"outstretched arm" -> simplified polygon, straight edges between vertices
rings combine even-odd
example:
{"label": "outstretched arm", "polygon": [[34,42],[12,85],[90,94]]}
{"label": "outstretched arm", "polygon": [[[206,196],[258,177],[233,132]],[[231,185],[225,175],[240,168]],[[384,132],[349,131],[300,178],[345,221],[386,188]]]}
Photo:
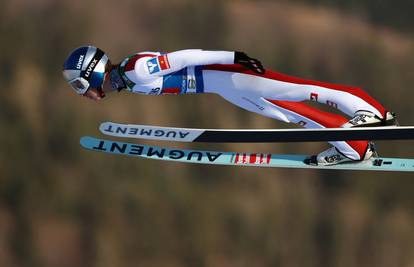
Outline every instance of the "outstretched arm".
{"label": "outstretched arm", "polygon": [[171,65],[171,69],[175,71],[179,70],[185,67],[192,66],[204,65],[219,64],[234,64],[234,57],[235,53],[227,51],[211,51],[196,49],[190,49],[186,50],[182,50],[166,54]]}
{"label": "outstretched arm", "polygon": [[182,50],[150,58],[144,62],[142,67],[147,70],[147,74],[160,76],[175,72],[186,67],[193,66],[217,64],[233,64],[235,63],[240,64],[253,71],[260,74],[265,73],[262,64],[258,60],[248,57],[245,53],[241,52],[217,51],[210,51],[198,49],[188,49],[186,50]]}

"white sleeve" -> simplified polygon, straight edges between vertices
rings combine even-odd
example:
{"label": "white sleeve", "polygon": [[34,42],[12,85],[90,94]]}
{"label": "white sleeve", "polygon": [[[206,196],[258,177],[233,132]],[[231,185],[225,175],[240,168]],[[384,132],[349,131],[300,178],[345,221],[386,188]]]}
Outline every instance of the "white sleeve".
{"label": "white sleeve", "polygon": [[151,58],[146,58],[145,62],[142,62],[144,67],[147,71],[147,75],[154,76],[161,76],[178,71],[186,67],[193,66],[205,65],[218,64],[234,64],[234,52],[226,51],[210,51],[198,49],[188,49],[186,50],[182,50],[166,54]]}
{"label": "white sleeve", "polygon": [[206,65],[217,64],[234,64],[234,52],[222,51],[211,51],[196,49],[189,49],[187,50],[183,50],[174,52],[167,54],[168,59],[172,69],[178,70],[188,66]]}

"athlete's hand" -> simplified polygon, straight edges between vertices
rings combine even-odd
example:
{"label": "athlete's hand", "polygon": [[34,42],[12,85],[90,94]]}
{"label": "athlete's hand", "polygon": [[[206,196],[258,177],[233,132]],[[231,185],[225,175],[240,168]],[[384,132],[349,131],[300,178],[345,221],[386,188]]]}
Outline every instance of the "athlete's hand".
{"label": "athlete's hand", "polygon": [[239,64],[252,71],[259,74],[264,74],[265,72],[265,70],[262,64],[259,60],[252,58],[251,58],[248,56],[243,52],[236,51],[235,54],[235,56],[234,63]]}

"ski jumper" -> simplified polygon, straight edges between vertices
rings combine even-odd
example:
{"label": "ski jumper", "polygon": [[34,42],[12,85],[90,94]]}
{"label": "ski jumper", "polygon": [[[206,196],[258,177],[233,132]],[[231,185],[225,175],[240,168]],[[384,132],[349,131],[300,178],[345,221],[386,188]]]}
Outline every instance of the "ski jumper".
{"label": "ski jumper", "polygon": [[[339,110],[352,117],[356,111],[363,110],[372,112],[380,118],[384,117],[386,111],[383,106],[359,88],[312,81],[289,76],[268,70],[263,74],[258,74],[238,64],[234,64],[234,52],[220,51],[209,51],[192,49],[178,51],[166,54],[155,52],[144,52],[133,55],[122,61],[119,67],[119,72],[130,92],[151,95],[198,93],[216,93],[228,101],[246,110],[289,123],[294,123],[307,128],[327,128],[340,127],[349,120],[339,115],[322,111],[302,103],[302,101],[309,100],[328,105]],[[359,160],[363,158],[368,147],[368,141],[336,141],[338,142],[329,142],[348,158]]]}

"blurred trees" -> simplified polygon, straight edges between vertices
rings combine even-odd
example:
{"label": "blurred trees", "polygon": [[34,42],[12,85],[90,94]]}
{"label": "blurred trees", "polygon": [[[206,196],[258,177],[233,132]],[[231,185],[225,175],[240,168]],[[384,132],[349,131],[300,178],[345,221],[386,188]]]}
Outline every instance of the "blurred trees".
{"label": "blurred trees", "polygon": [[301,0],[302,2],[306,2],[314,6],[315,4],[320,5],[324,5],[347,11],[350,13],[355,13],[366,18],[373,23],[391,27],[405,32],[408,34],[412,35],[412,27],[414,24],[414,19],[409,11],[414,9],[414,3],[410,1],[400,0],[389,1],[379,0],[355,0],[351,1],[331,0]]}
{"label": "blurred trees", "polygon": [[[166,1],[49,1],[3,1],[0,10],[0,61],[0,138],[2,145],[0,152],[0,266],[303,266],[390,266],[412,266],[414,246],[412,176],[405,174],[342,172],[327,172],[216,167],[176,164],[100,155],[79,149],[78,140],[81,135],[97,135],[96,127],[104,120],[190,127],[268,128],[289,126],[241,110],[212,95],[146,97],[121,93],[96,104],[76,96],[61,79],[61,65],[68,52],[77,46],[90,43],[102,47],[115,62],[135,51],[151,50],[172,51],[185,48],[243,50],[263,60],[266,66],[282,72],[307,78],[361,86],[399,114],[403,124],[413,124],[410,86],[413,82],[413,41],[411,33],[412,19],[404,14],[410,4],[398,0],[392,3],[367,1],[329,2],[338,10],[311,6],[315,4],[325,5],[324,1],[308,1],[308,5],[266,1],[218,1],[198,2],[182,0]],[[217,145],[198,147],[283,153],[314,153],[324,148],[326,144],[245,144]],[[380,152],[385,155],[413,157],[411,145],[402,143],[379,143]],[[360,18],[372,11],[372,26]],[[367,10],[362,14],[352,15],[355,9]],[[348,14],[341,13],[345,6],[350,8]],[[398,30],[384,29],[382,25],[388,25]]]}

